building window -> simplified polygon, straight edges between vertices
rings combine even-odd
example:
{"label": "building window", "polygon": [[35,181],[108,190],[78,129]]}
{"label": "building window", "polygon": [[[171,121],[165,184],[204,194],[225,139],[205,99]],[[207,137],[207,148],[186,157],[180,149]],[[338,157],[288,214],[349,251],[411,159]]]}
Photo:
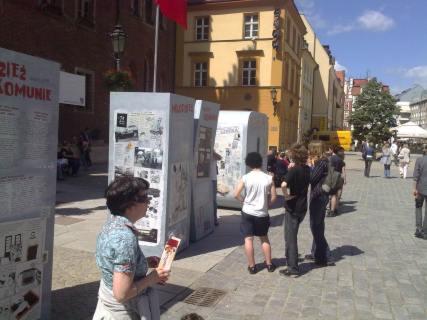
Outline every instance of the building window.
{"label": "building window", "polygon": [[208,72],[208,64],[205,60],[205,62],[195,62],[194,65],[194,86],[197,87],[205,87],[207,86]]}
{"label": "building window", "polygon": [[61,15],[63,14],[63,0],[40,0],[39,3],[41,9],[45,11]]}
{"label": "building window", "polygon": [[200,17],[196,18],[196,27],[195,25],[196,40],[208,40],[209,38],[209,17]]}
{"label": "building window", "polygon": [[259,21],[258,14],[248,14],[244,16],[244,38],[247,39],[254,38],[258,37],[259,23]]}
{"label": "building window", "polygon": [[296,29],[294,25],[293,29],[292,34],[293,39],[292,37],[292,47],[295,52],[296,50]]}
{"label": "building window", "polygon": [[286,41],[290,44],[291,42],[291,38],[290,40],[291,34],[291,21],[289,17],[287,18],[286,29]]}
{"label": "building window", "polygon": [[153,0],[145,0],[145,21],[148,24],[154,25],[154,11]]}
{"label": "building window", "polygon": [[289,91],[289,75],[290,77],[289,72],[289,62],[285,62],[285,72],[284,79],[285,77],[284,81],[285,80],[284,84],[285,88]]}
{"label": "building window", "polygon": [[79,0],[78,12],[78,16],[81,20],[83,22],[88,23],[92,25],[94,22],[94,0]]}
{"label": "building window", "polygon": [[141,15],[141,11],[140,0],[131,0],[131,13],[133,16],[140,17]]}
{"label": "building window", "polygon": [[256,60],[245,60],[243,61],[242,62],[242,85],[245,86],[255,86],[256,84],[256,76],[257,70],[256,66],[257,64]]}
{"label": "building window", "polygon": [[81,107],[76,107],[76,110],[81,111],[91,112],[93,111],[94,99],[94,77],[95,73],[92,71],[87,70],[78,68],[77,67],[75,73],[77,74],[85,77],[85,106]]}

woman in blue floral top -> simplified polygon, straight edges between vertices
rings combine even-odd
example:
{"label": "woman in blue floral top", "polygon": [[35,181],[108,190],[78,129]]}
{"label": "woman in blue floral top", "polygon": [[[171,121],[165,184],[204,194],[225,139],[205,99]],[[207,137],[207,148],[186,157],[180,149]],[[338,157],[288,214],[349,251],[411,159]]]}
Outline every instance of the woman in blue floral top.
{"label": "woman in blue floral top", "polygon": [[160,308],[157,294],[151,286],[157,283],[166,283],[169,275],[168,271],[158,268],[147,274],[149,267],[156,268],[158,264],[158,257],[150,257],[146,259],[139,247],[136,230],[132,224],[145,216],[150,199],[148,195],[149,183],[142,178],[122,177],[112,182],[107,188],[106,192],[107,206],[111,213],[109,218],[98,236],[96,252],[96,262],[101,271],[102,277],[99,291],[97,307],[93,319],[106,320],[112,319],[119,320],[131,319],[148,320],[160,320]]}

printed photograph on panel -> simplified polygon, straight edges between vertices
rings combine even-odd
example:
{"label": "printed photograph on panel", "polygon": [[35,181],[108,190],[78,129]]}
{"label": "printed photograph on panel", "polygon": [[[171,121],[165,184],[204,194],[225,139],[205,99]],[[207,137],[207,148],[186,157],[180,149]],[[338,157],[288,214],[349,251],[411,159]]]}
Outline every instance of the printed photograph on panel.
{"label": "printed photograph on panel", "polygon": [[197,168],[197,177],[201,178],[210,177],[211,157],[212,149],[211,151],[212,135],[212,128],[205,127],[200,125],[199,132],[199,138]]}
{"label": "printed photograph on panel", "polygon": [[189,194],[190,182],[189,168],[188,163],[172,163],[170,170],[170,191],[171,189],[170,198],[170,204],[171,204],[169,220],[169,226],[173,225],[182,220],[185,219],[187,212],[189,200],[188,195]]}
{"label": "printed photograph on panel", "polygon": [[117,113],[116,119],[115,134],[115,142],[137,141],[138,139],[138,129],[136,125],[129,125],[128,122],[128,114],[126,113]]}
{"label": "printed photograph on panel", "polygon": [[135,223],[135,225],[139,232],[138,240],[150,243],[157,244],[159,240],[158,237],[158,231],[160,227],[160,221],[162,210],[162,206],[163,200],[161,190],[163,188],[162,171],[153,169],[135,167],[134,176],[136,177],[140,177],[150,182],[150,188],[148,192],[151,198],[151,200],[148,207],[146,216]]}
{"label": "printed photograph on panel", "polygon": [[135,155],[134,160],[135,158],[134,165],[137,167],[160,169],[162,168],[163,156],[163,151],[159,149],[155,149],[140,147],[135,147],[134,151]]}
{"label": "printed photograph on panel", "polygon": [[28,290],[23,291],[11,298],[10,303],[10,311],[12,316],[11,319],[20,319],[33,320],[40,319],[41,303],[41,296],[40,287],[36,287]]}
{"label": "printed photograph on panel", "polygon": [[15,294],[16,286],[16,271],[15,269],[7,268],[4,268],[0,269],[0,300],[4,299],[11,296]]}
{"label": "printed photograph on panel", "polygon": [[10,299],[6,299],[4,300],[0,300],[0,320],[10,320],[11,313],[10,306]]}
{"label": "printed photograph on panel", "polygon": [[215,149],[217,153],[221,155],[222,159],[218,163],[218,173],[217,177],[218,181],[217,193],[223,196],[229,195],[232,193],[240,178],[243,159],[241,159],[242,143],[241,128],[238,126],[232,126],[230,127],[218,127],[215,142]]}

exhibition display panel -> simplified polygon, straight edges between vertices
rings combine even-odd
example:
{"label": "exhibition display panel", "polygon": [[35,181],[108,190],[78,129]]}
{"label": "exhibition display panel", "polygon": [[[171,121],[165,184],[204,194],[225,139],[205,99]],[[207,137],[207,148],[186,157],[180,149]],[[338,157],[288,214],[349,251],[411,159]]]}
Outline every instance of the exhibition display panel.
{"label": "exhibition display panel", "polygon": [[220,111],[219,115],[215,141],[215,151],[223,157],[218,163],[218,176],[217,201],[219,206],[235,208],[241,208],[241,204],[234,198],[233,194],[239,179],[250,169],[245,166],[245,157],[250,152],[259,152],[263,157],[263,170],[266,170],[267,141],[268,133],[268,119],[266,115],[257,112],[247,111]]}
{"label": "exhibition display panel", "polygon": [[191,201],[191,184],[194,152],[192,143],[194,132],[194,99],[168,93],[114,92],[110,95],[110,134],[109,157],[109,181],[121,176],[126,175],[143,178],[150,182],[150,194],[152,198],[146,216],[135,223],[139,233],[139,242],[146,256],[159,256],[162,252],[166,242],[172,235],[181,239],[180,251],[189,245]]}
{"label": "exhibition display panel", "polygon": [[57,146],[58,126],[58,108],[59,64],[54,62],[0,48],[0,223],[0,319],[48,319],[50,314],[55,203],[56,197]]}
{"label": "exhibition display panel", "polygon": [[215,137],[220,106],[214,103],[200,100],[197,100],[195,105],[194,122],[194,158],[192,192],[191,231],[190,236],[191,241],[196,241],[212,232],[214,228],[213,186],[212,181],[216,177],[217,173],[215,163],[213,156]]}

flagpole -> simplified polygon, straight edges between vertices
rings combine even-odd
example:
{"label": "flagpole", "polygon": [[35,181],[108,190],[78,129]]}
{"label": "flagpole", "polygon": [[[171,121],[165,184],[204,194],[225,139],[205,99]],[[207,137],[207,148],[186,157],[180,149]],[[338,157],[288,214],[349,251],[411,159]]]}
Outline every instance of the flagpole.
{"label": "flagpole", "polygon": [[159,5],[157,5],[156,8],[156,18],[155,35],[155,39],[154,58],[154,66],[153,85],[153,92],[156,92],[157,90],[157,70],[158,50],[158,46],[159,26]]}

